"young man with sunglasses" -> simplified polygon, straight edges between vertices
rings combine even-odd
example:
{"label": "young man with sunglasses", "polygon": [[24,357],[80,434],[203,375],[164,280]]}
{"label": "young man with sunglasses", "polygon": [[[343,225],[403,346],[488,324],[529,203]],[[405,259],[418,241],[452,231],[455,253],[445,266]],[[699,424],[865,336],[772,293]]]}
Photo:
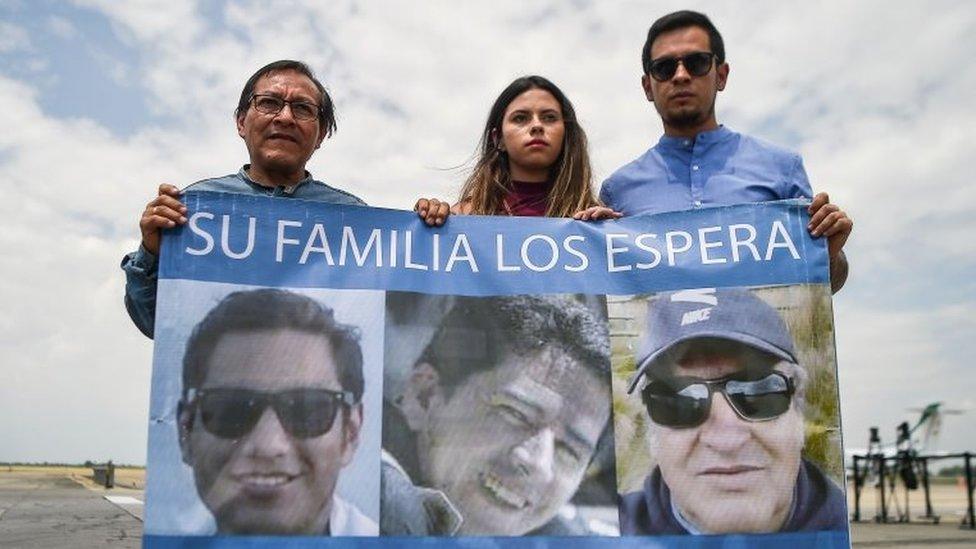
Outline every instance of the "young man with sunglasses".
{"label": "young man with sunglasses", "polygon": [[752,533],[839,530],[847,529],[846,505],[842,490],[811,462],[801,456],[805,435],[803,413],[807,374],[796,358],[792,337],[776,310],[745,289],[685,290],[656,296],[649,304],[644,334],[636,357],[637,371],[628,391],[638,390],[648,414],[650,449],[657,465],[646,479],[642,491],[622,495],[620,505],[621,533],[635,535]]}
{"label": "young man with sunglasses", "polygon": [[378,535],[378,525],[334,493],[341,470],[352,461],[358,445],[363,419],[362,395],[364,388],[361,350],[356,329],[336,322],[332,310],[307,297],[282,290],[264,289],[233,293],[226,297],[195,327],[187,343],[182,372],[183,389],[177,412],[180,449],[184,462],[192,468],[198,495],[215,519],[217,533],[227,535]]}
{"label": "young man with sunglasses", "polygon": [[146,336],[153,337],[161,230],[185,224],[189,215],[179,196],[186,191],[212,191],[302,199],[339,204],[364,205],[363,201],[350,193],[334,188],[314,179],[305,167],[311,156],[336,129],[335,111],[332,99],[307,65],[299,61],[281,60],[266,65],[252,75],[243,88],[235,113],[237,130],[247,149],[251,161],[233,174],[199,181],[182,190],[170,184],[160,184],[157,196],[145,206],[139,222],[142,239],[139,249],[126,255],[120,265],[126,274],[125,304],[131,319]]}
{"label": "young man with sunglasses", "polygon": [[[402,387],[384,410],[383,448],[387,455],[382,467],[381,533],[385,535],[591,535],[587,523],[564,512],[578,489],[599,448],[613,443],[609,440],[610,402],[609,338],[605,319],[572,296],[514,296],[489,298],[457,297],[416,362]],[[406,348],[410,342],[397,343],[397,337],[414,339],[426,317],[414,321],[419,303],[407,294],[388,294],[387,318],[406,317],[405,332],[387,331],[387,344]],[[595,483],[610,504],[615,493],[612,474]]]}
{"label": "young man with sunglasses", "polygon": [[607,208],[595,208],[582,218],[593,218],[684,210],[710,206],[798,198],[812,199],[809,209],[811,221],[807,228],[814,237],[828,237],[831,286],[836,293],[847,279],[848,266],[843,247],[852,230],[852,220],[830,200],[826,193],[813,194],[799,155],[755,138],[735,132],[718,124],[715,111],[716,96],[726,87],[729,74],[722,37],[707,16],[694,11],[679,11],[660,18],[650,27],[642,52],[642,87],[648,101],[652,102],[663,122],[664,136],[642,156],[619,169],[603,183],[600,196]]}

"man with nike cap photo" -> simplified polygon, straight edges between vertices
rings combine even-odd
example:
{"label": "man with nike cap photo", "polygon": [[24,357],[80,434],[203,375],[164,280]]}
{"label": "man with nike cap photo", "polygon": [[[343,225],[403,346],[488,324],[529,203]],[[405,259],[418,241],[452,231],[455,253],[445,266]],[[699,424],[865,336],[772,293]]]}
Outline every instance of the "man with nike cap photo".
{"label": "man with nike cap photo", "polygon": [[645,480],[641,491],[622,495],[620,506],[621,534],[712,534],[842,530],[848,528],[843,490],[813,463],[800,455],[804,444],[804,401],[807,379],[806,369],[798,363],[793,340],[777,310],[744,289],[722,288],[681,291],[659,295],[649,302],[645,328],[636,358],[637,370],[627,392],[638,391],[649,416],[650,450],[657,463]]}

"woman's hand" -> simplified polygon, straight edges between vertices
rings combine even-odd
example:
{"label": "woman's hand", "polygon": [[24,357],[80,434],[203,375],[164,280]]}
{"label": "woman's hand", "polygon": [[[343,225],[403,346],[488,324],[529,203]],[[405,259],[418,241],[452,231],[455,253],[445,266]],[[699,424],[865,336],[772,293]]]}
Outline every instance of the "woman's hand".
{"label": "woman's hand", "polygon": [[623,214],[615,211],[610,208],[603,206],[594,206],[577,212],[572,217],[577,220],[592,221],[611,219],[619,219]]}
{"label": "woman's hand", "polygon": [[417,212],[419,217],[429,226],[435,227],[442,226],[451,212],[451,208],[449,203],[433,198],[429,199],[425,198],[419,198],[414,207],[414,211]]}

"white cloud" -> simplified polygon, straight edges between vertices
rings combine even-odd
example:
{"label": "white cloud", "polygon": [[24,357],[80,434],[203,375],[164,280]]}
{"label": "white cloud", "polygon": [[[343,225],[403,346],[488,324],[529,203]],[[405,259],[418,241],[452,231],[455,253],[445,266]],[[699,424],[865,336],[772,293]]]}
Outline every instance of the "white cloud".
{"label": "white cloud", "polygon": [[[976,22],[976,12],[959,3],[934,11],[930,5],[907,5],[894,9],[882,2],[856,4],[805,4],[771,14],[757,22],[758,30],[738,28],[753,35],[738,46],[738,65],[746,64],[747,75],[737,74],[733,63],[734,103],[747,109],[738,113],[747,123],[772,118],[776,125],[799,136],[814,186],[831,192],[835,199],[852,213],[857,223],[856,240],[908,242],[915,253],[927,260],[972,262],[964,235],[976,231],[971,205],[976,198],[976,187],[966,184],[966,161],[976,150],[971,138],[976,114],[968,99],[976,83],[976,67],[963,61],[963,51],[972,51],[976,41],[971,30]],[[858,268],[871,268],[880,261],[891,268],[891,246],[859,246]],[[775,57],[759,53],[771,50],[778,53]]]}
{"label": "white cloud", "polygon": [[31,47],[30,39],[28,33],[21,27],[5,21],[0,21],[0,54],[9,53],[17,51],[29,51]]}
{"label": "white cloud", "polygon": [[[879,426],[887,440],[893,440],[896,423],[918,419],[918,414],[907,409],[922,407],[933,402],[945,402],[947,408],[970,408],[975,385],[969,363],[972,352],[972,334],[976,332],[976,321],[972,316],[976,300],[970,295],[966,301],[944,306],[926,305],[915,311],[893,311],[888,307],[866,307],[860,304],[837,303],[836,314],[845,443],[853,448],[866,446],[868,426]],[[969,427],[972,419],[952,416],[946,418],[939,449],[961,451],[976,448],[976,436]]]}
{"label": "white cloud", "polygon": [[47,25],[51,32],[62,39],[71,39],[75,38],[77,34],[77,30],[72,22],[64,17],[55,15],[48,17]]}
{"label": "white cloud", "polygon": [[[454,198],[465,173],[446,169],[470,158],[494,97],[516,76],[539,72],[558,83],[574,102],[591,141],[594,164],[600,178],[640,153],[660,135],[660,122],[638,87],[640,47],[653,18],[684,5],[629,3],[410,3],[229,4],[216,20],[206,20],[194,2],[124,3],[91,0],[80,3],[105,15],[140,64],[116,75],[142,90],[155,113],[172,122],[122,138],[93,119],[60,120],[47,115],[37,104],[38,83],[54,76],[46,69],[33,80],[16,80],[8,66],[0,66],[0,181],[19,191],[0,206],[7,228],[0,236],[0,338],[4,351],[0,373],[0,434],[6,451],[29,459],[84,459],[105,451],[130,462],[143,459],[151,345],[130,325],[122,307],[121,254],[136,246],[138,214],[160,181],[180,184],[236,170],[246,157],[230,116],[245,79],[258,67],[279,57],[307,60],[334,94],[339,110],[340,130],[310,162],[312,173],[379,206],[408,208],[419,195]],[[976,45],[976,11],[966,4],[908,5],[791,2],[704,6],[725,35],[732,71],[729,89],[719,96],[718,116],[732,128],[800,148],[815,188],[827,190],[855,219],[849,287],[838,297],[839,356],[846,425],[857,427],[900,410],[911,386],[935,400],[974,391],[964,379],[942,382],[937,372],[954,372],[975,350],[965,310],[973,301],[958,273],[972,273],[975,189],[966,176],[974,150],[976,67],[967,60]],[[31,48],[28,34],[10,23],[0,23],[0,53]],[[54,33],[83,32],[84,20],[45,19]],[[931,287],[934,304],[918,314],[921,290]],[[7,410],[35,410],[29,422]],[[94,423],[117,429],[113,437]]]}
{"label": "white cloud", "polygon": [[180,44],[200,35],[203,25],[196,3],[190,0],[184,0],[136,2],[114,2],[110,0],[78,0],[76,4],[95,9],[105,15],[117,28],[118,32],[139,46],[160,45],[164,47],[168,43]]}

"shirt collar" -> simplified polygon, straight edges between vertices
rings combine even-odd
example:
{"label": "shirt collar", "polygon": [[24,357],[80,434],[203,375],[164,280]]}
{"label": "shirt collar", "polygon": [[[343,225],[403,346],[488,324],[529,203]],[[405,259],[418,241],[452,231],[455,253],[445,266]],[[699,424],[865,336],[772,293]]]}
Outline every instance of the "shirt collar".
{"label": "shirt collar", "polygon": [[[693,522],[684,516],[672,496],[669,500],[672,514],[676,521],[691,535],[702,535],[703,533]],[[797,502],[797,493],[799,482],[794,486],[793,497],[790,507],[790,511],[782,526],[788,525],[796,512]]]}
{"label": "shirt collar", "polygon": [[692,522],[685,518],[675,503],[673,497],[670,500],[671,511],[673,516],[680,525],[691,535],[701,535],[702,533]]}
{"label": "shirt collar", "polygon": [[[271,188],[254,181],[249,175],[248,170],[252,164],[244,164],[240,169],[238,173],[238,177],[250,184],[258,187],[267,189]],[[283,187],[285,194],[292,194],[301,186],[313,180],[311,173],[305,170],[305,177],[298,182],[290,186]]]}
{"label": "shirt collar", "polygon": [[697,144],[707,146],[722,141],[734,133],[723,125],[719,125],[717,128],[699,133],[693,138],[662,135],[659,141],[659,145],[665,147],[679,149],[689,149]]}

